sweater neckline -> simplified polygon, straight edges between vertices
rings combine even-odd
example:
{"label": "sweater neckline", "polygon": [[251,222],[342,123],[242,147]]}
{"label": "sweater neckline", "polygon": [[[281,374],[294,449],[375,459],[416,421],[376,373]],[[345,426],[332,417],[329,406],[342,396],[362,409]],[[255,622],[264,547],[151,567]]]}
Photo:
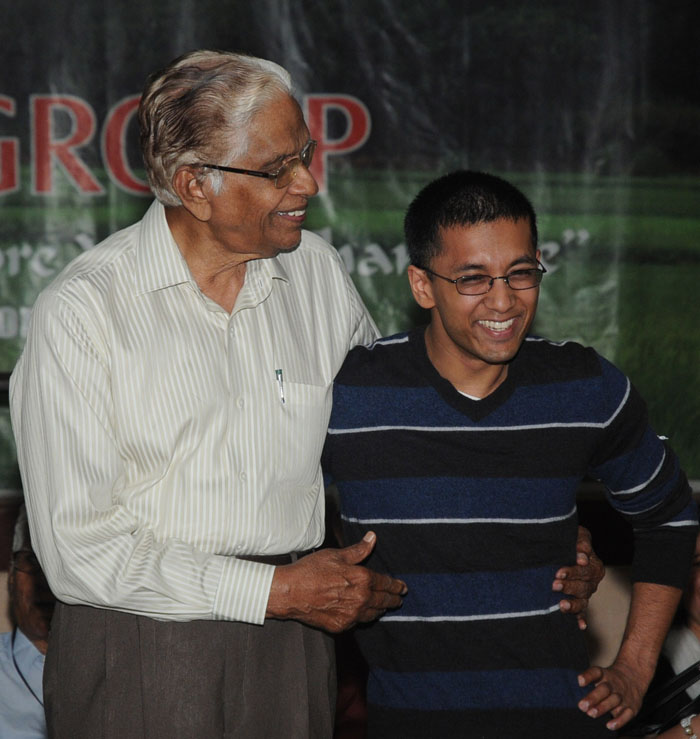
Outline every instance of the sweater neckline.
{"label": "sweater neckline", "polygon": [[475,421],[482,419],[504,404],[511,396],[516,386],[517,366],[515,359],[509,364],[508,372],[505,379],[492,393],[478,400],[474,400],[461,393],[445,378],[438,371],[429,359],[425,342],[425,331],[428,326],[422,326],[409,332],[409,343],[416,357],[417,363],[421,373],[448,404]]}

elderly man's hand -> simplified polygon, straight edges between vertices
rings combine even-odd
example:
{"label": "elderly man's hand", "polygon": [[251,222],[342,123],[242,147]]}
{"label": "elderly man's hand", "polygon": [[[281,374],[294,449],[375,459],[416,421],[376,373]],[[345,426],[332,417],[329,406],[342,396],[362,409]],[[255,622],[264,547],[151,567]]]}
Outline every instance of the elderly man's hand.
{"label": "elderly man's hand", "polygon": [[267,607],[266,618],[293,619],[332,633],[341,632],[360,622],[372,621],[379,617],[387,610],[397,608],[402,604],[402,597],[407,591],[406,584],[387,575],[379,574],[359,564],[370,555],[376,541],[376,535],[370,531],[360,542],[341,549],[324,549],[304,557],[293,564],[276,567]]}
{"label": "elderly man's hand", "polygon": [[605,573],[604,565],[593,551],[590,532],[580,525],[578,529],[577,552],[577,565],[561,568],[556,574],[552,589],[572,597],[560,601],[560,609],[564,612],[578,614],[578,621],[580,629],[586,629],[586,623],[584,613],[588,605],[588,600],[596,590]]}

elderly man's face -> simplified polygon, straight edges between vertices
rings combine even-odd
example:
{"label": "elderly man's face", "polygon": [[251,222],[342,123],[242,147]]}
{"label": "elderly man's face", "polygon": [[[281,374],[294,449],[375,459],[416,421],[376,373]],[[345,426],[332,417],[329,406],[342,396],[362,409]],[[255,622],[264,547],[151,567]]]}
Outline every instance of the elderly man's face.
{"label": "elderly man's face", "polygon": [[[277,189],[272,180],[233,173],[224,173],[224,184],[220,194],[212,199],[212,214],[209,225],[218,243],[226,250],[239,254],[250,254],[260,257],[271,257],[282,251],[292,250],[299,244],[309,198],[317,193],[319,187],[307,169],[300,165],[294,179],[284,188]],[[233,162],[226,162],[229,166],[269,172],[277,170],[283,163],[297,156],[311,138],[298,104],[289,96],[281,96],[268,103],[252,120],[249,128],[247,153]]]}
{"label": "elderly man's face", "polygon": [[9,593],[13,620],[23,633],[45,655],[51,618],[55,603],[55,599],[33,552],[22,551],[13,555],[13,563],[9,578]]}

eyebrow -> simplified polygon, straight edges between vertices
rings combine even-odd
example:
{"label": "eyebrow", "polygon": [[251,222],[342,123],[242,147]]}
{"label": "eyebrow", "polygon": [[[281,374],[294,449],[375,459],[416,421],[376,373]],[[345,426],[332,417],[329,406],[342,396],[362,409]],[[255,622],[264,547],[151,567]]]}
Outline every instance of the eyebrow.
{"label": "eyebrow", "polygon": [[[507,271],[511,270],[514,267],[525,264],[536,266],[537,264],[537,259],[533,256],[522,256],[513,261],[508,267]],[[486,272],[488,268],[484,265],[480,264],[463,264],[453,270],[455,272],[473,271],[477,270],[482,272]]]}
{"label": "eyebrow", "polygon": [[273,159],[268,161],[269,162],[259,165],[262,170],[268,169],[282,165],[286,161],[293,158],[298,157],[302,149],[311,141],[311,137],[309,136],[299,149],[293,152],[280,154]]}
{"label": "eyebrow", "polygon": [[259,166],[261,170],[265,170],[270,169],[274,167],[281,166],[286,159],[293,155],[281,154],[269,161],[260,165]]}

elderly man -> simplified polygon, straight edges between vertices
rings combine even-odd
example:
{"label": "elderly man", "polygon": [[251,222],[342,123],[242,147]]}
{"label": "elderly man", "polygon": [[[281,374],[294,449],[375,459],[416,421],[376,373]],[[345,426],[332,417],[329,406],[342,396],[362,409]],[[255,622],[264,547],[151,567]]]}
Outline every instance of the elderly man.
{"label": "elderly man", "polygon": [[[376,624],[357,631],[370,670],[368,693],[370,736],[380,738],[457,737],[547,739],[604,737],[627,722],[639,707],[688,572],[697,532],[697,512],[676,457],[648,426],[645,405],[625,376],[591,349],[569,342],[558,344],[529,335],[544,269],[539,260],[535,214],[527,198],[510,184],[489,174],[461,171],[430,183],[411,204],[405,220],[411,290],[418,304],[430,312],[429,326],[352,350],[337,379],[323,466],[338,484],[347,541],[359,540],[371,527],[379,538],[368,565],[406,581],[409,590],[401,610],[388,613]],[[589,667],[585,645],[571,618],[562,614],[549,585],[558,564],[573,556],[576,533],[576,491],[585,473],[608,485],[610,502],[635,527],[634,589],[627,630],[616,661],[609,668]]]}
{"label": "elderly man", "polygon": [[119,232],[73,262],[37,300],[24,352],[12,377],[11,408],[35,545],[58,600],[46,666],[45,690],[49,728],[59,737],[188,737],[305,738],[331,736],[335,703],[333,646],[328,634],[371,619],[401,604],[405,583],[361,566],[376,542],[373,533],[346,549],[313,552],[324,536],[324,495],[320,458],[330,410],[332,381],[349,349],[373,340],[377,332],[336,252],[317,236],[302,230],[308,201],[318,190],[308,169],[315,147],[284,70],[270,62],[238,54],[202,51],[183,56],[149,79],[139,109],[142,148],[149,180],[157,199],[140,222]]}
{"label": "elderly man", "polygon": [[374,338],[375,328],[333,248],[303,229],[308,200],[318,189],[307,168],[315,149],[285,71],[273,63],[245,56],[204,51],[185,56],[148,80],[139,112],[143,151],[150,183],[158,199],[142,219],[76,260],[36,301],[26,347],[12,377],[12,415],[36,549],[58,601],[46,667],[45,688],[48,724],[56,737],[326,737],[332,732],[335,692],[331,639],[321,630],[340,630],[400,605],[403,583],[358,566],[374,546],[372,535],[355,547],[300,556],[322,544],[324,529],[323,483],[318,461],[330,410],[330,384],[349,348]]}
{"label": "elderly man", "polygon": [[43,739],[46,735],[46,726],[43,707],[42,676],[50,623],[55,601],[32,549],[25,507],[21,506],[15,526],[8,584],[10,611],[13,628],[11,632],[0,634],[0,736],[4,739]]}

